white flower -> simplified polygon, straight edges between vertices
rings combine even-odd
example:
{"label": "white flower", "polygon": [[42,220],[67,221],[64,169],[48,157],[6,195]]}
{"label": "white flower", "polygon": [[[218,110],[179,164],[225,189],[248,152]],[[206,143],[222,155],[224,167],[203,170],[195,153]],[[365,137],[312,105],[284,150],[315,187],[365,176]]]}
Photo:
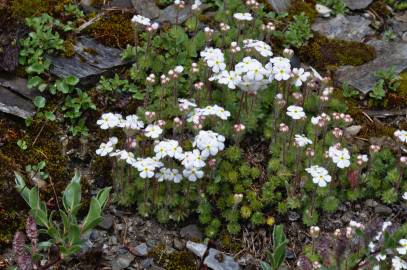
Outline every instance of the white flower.
{"label": "white flower", "polygon": [[191,168],[187,168],[183,170],[183,174],[189,181],[194,182],[198,179],[200,179],[202,178],[204,174],[202,170],[201,170],[197,168],[193,167]]}
{"label": "white flower", "polygon": [[400,238],[399,243],[401,246],[397,248],[397,252],[401,255],[406,255],[407,253],[407,239],[401,239]]}
{"label": "white flower", "polygon": [[287,108],[287,112],[286,114],[292,118],[292,119],[297,120],[304,118],[305,118],[305,114],[302,107],[294,105],[292,105]]}
{"label": "white flower", "polygon": [[106,143],[101,143],[100,148],[96,150],[96,154],[103,157],[104,156],[105,156],[112,152],[114,148],[113,145],[114,144]]}
{"label": "white flower", "polygon": [[175,72],[180,74],[181,73],[183,72],[184,68],[183,66],[179,65],[175,67],[174,70]]}
{"label": "white flower", "polygon": [[405,130],[397,130],[394,132],[394,136],[398,138],[401,142],[406,143],[407,143],[407,131]]}
{"label": "white flower", "polygon": [[207,64],[209,68],[210,67],[214,73],[218,73],[221,71],[225,70],[226,66],[225,61],[224,63],[224,58],[223,54],[218,54],[214,55],[210,58],[207,60]]}
{"label": "white flower", "polygon": [[163,164],[152,158],[143,158],[145,159],[140,158],[138,159],[132,163],[132,166],[136,168],[139,172],[140,173],[140,177],[144,179],[146,178],[150,178],[154,177],[154,172],[156,168],[162,167]]}
{"label": "white flower", "polygon": [[312,144],[313,142],[309,139],[303,135],[296,134],[295,137],[295,141],[296,145],[300,147],[304,147],[304,146]]}
{"label": "white flower", "polygon": [[331,146],[328,151],[329,155],[332,159],[332,160],[337,166],[337,167],[342,169],[350,166],[350,156],[349,151],[345,148],[338,148],[337,144],[333,146]]}
{"label": "white flower", "polygon": [[368,156],[365,154],[361,154],[357,156],[357,159],[363,162],[368,162]]}
{"label": "white flower", "polygon": [[192,8],[190,9],[195,10],[199,9],[199,8],[202,4],[203,3],[199,0],[195,0],[194,4],[190,7]]}
{"label": "white flower", "polygon": [[312,177],[312,181],[316,184],[321,187],[326,187],[327,185],[327,183],[331,182],[332,179],[328,172],[325,168],[318,166],[312,166],[306,169],[306,170]]}
{"label": "white flower", "polygon": [[407,269],[407,263],[399,257],[397,256],[396,256],[392,258],[392,266],[394,270],[398,270]]}
{"label": "white flower", "polygon": [[150,19],[140,15],[134,15],[131,21],[134,23],[140,24],[146,26],[147,26],[151,25],[151,21]]}
{"label": "white flower", "polygon": [[117,144],[118,142],[118,138],[116,137],[110,137],[107,143],[113,145],[113,146]]}
{"label": "white flower", "polygon": [[403,199],[407,201],[407,192],[404,192],[403,196],[402,197]]}
{"label": "white flower", "polygon": [[171,180],[175,183],[180,183],[183,177],[182,174],[181,175],[177,169],[172,169],[171,172],[171,178],[172,178]]}
{"label": "white flower", "polygon": [[218,152],[223,150],[224,149],[224,145],[225,137],[216,133],[212,131],[205,131],[201,130],[197,136],[196,136],[192,146],[197,147],[202,151],[201,155],[206,158],[210,156],[215,156]]}
{"label": "white flower", "polygon": [[229,89],[236,89],[236,85],[240,84],[240,83],[242,79],[235,71],[229,71],[231,72],[224,70],[226,71],[222,71],[218,77],[218,82],[221,84],[227,85]]}
{"label": "white flower", "polygon": [[273,75],[273,78],[278,81],[285,81],[291,78],[291,70],[288,68],[284,66],[275,66],[272,71]]}
{"label": "white flower", "polygon": [[386,258],[387,257],[386,254],[379,254],[375,256],[376,260],[379,261],[384,261]]}
{"label": "white flower", "polygon": [[196,103],[193,100],[191,101],[187,99],[178,98],[180,99],[178,99],[179,105],[179,107],[181,111],[186,111],[193,107],[197,107]]}
{"label": "white flower", "polygon": [[236,13],[232,16],[237,20],[242,21],[252,21],[253,19],[252,15],[249,13]]}
{"label": "white flower", "polygon": [[144,122],[140,120],[138,116],[136,115],[129,115],[125,117],[127,118],[126,119],[123,124],[124,128],[134,130],[139,130],[143,128],[144,128]]}
{"label": "white flower", "polygon": [[300,87],[303,83],[307,81],[310,75],[310,73],[309,72],[305,72],[303,68],[293,68],[292,72],[293,76],[294,85],[298,87]]}
{"label": "white flower", "polygon": [[114,128],[118,126],[120,124],[121,120],[121,119],[118,114],[108,113],[104,113],[106,114],[102,114],[101,118],[97,121],[97,125],[99,125],[101,129],[105,129]]}
{"label": "white flower", "polygon": [[155,139],[159,137],[162,134],[163,130],[157,125],[156,125],[151,124],[147,126],[145,130],[145,136]]}
{"label": "white flower", "polygon": [[195,148],[192,152],[190,151],[184,153],[184,159],[182,160],[182,164],[185,168],[189,169],[194,168],[202,168],[206,165],[204,161],[206,159],[205,157],[201,155],[200,151],[196,149]]}
{"label": "white flower", "polygon": [[114,152],[110,153],[110,156],[115,157],[116,157],[120,160],[122,160],[131,165],[135,162],[134,154],[125,150],[116,150],[116,152]]}
{"label": "white flower", "polygon": [[247,49],[253,49],[257,51],[261,56],[266,57],[270,57],[273,55],[272,51],[271,46],[264,42],[259,40],[245,39],[247,40],[243,40],[244,48]]}

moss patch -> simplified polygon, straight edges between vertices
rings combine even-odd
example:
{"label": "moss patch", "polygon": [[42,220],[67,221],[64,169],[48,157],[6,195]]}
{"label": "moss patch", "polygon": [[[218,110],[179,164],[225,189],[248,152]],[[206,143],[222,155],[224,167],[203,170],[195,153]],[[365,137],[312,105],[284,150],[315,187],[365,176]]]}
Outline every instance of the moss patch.
{"label": "moss patch", "polygon": [[130,44],[134,42],[134,31],[131,23],[131,19],[134,14],[127,12],[115,11],[109,13],[100,20],[91,26],[89,30],[92,37],[96,39],[100,42],[108,46],[121,48],[125,48],[127,44]]}
{"label": "moss patch", "polygon": [[154,262],[167,270],[193,270],[197,269],[197,263],[193,254],[189,252],[185,251],[175,251],[168,254],[164,245],[159,245],[151,250],[148,256],[154,258]]}
{"label": "moss patch", "polygon": [[[24,131],[24,124],[19,124],[8,119],[5,121],[0,121],[0,140],[3,144],[0,148],[0,193],[8,196],[0,196],[0,220],[9,220],[5,228],[0,227],[0,244],[8,244],[12,237],[11,232],[14,232],[17,225],[21,223],[20,216],[15,214],[26,208],[25,204],[14,188],[14,171],[25,172],[25,166],[31,164],[36,164],[42,160],[46,161],[46,169],[52,179],[56,191],[58,195],[64,188],[71,176],[68,170],[68,161],[66,157],[62,156],[61,145],[59,141],[59,134],[55,126],[47,124],[38,138],[35,145],[32,146],[34,140],[42,126],[36,122],[26,131]],[[52,207],[55,203],[53,193],[52,187],[49,183],[45,188],[41,190],[41,195],[45,201],[50,202],[49,206]],[[24,152],[19,148],[16,143],[20,139],[24,139],[27,143],[28,147]]]}
{"label": "moss patch", "polygon": [[314,33],[314,37],[304,46],[300,50],[300,56],[303,61],[320,70],[326,71],[329,70],[335,70],[338,66],[349,65],[358,66],[374,59],[376,54],[373,47],[358,42],[330,39],[317,33]]}
{"label": "moss patch", "polygon": [[47,13],[53,16],[59,16],[64,10],[64,5],[68,4],[73,2],[70,0],[64,0],[60,1],[54,0],[14,0],[11,5],[11,9],[14,16],[21,19],[26,18],[33,16],[38,16],[43,13]]}
{"label": "moss patch", "polygon": [[314,22],[318,14],[315,8],[316,1],[311,0],[307,1],[299,0],[294,0],[291,4],[289,10],[288,9],[289,17],[291,18],[302,13],[309,18],[311,24]]}
{"label": "moss patch", "polygon": [[374,11],[377,15],[384,19],[387,19],[391,14],[391,13],[387,7],[387,4],[382,0],[376,0],[378,1],[374,1],[370,6],[370,9]]}

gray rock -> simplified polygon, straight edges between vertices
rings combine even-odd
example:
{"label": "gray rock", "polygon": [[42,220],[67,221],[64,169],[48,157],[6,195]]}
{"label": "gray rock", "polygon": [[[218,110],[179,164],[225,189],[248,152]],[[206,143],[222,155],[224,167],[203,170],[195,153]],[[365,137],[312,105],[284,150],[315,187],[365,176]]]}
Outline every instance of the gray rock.
{"label": "gray rock", "polygon": [[74,57],[68,58],[57,56],[47,56],[52,60],[52,65],[49,72],[58,77],[66,77],[70,75],[73,75],[80,79],[80,83],[83,85],[87,85],[95,82],[99,76],[109,72],[110,71],[126,64],[127,63],[122,61],[120,55],[122,50],[107,47],[89,38],[83,37],[79,37],[74,47],[75,53]]}
{"label": "gray rock", "polygon": [[339,15],[329,20],[321,18],[318,18],[312,26],[312,30],[320,33],[330,38],[334,38],[351,41],[362,41],[363,38],[374,33],[373,29],[369,27],[370,21],[363,17],[358,15],[354,16],[349,16]]}
{"label": "gray rock", "polygon": [[284,12],[288,11],[288,9],[291,3],[291,0],[268,0],[268,2],[272,5],[273,9],[277,12]]}
{"label": "gray rock", "polygon": [[390,207],[383,205],[380,204],[375,207],[375,211],[377,214],[386,215],[390,215],[392,213],[392,209]]}
{"label": "gray rock", "polygon": [[6,113],[10,114],[26,119],[35,115],[35,108],[31,101],[21,96],[10,90],[0,86],[0,111]]}
{"label": "gray rock", "polygon": [[[216,270],[235,270],[240,269],[239,264],[235,261],[233,257],[225,255],[225,254],[215,249],[211,248],[210,247],[208,257],[205,257],[204,264],[211,269]],[[202,258],[205,253],[207,246],[203,244],[193,242],[189,240],[186,245],[187,249],[199,257]]]}
{"label": "gray rock", "polygon": [[2,86],[28,99],[33,100],[36,96],[41,95],[39,91],[33,89],[29,89],[27,86],[27,80],[24,78],[18,77],[11,75],[2,74],[1,76],[0,74],[0,86]]}
{"label": "gray rock", "polygon": [[143,244],[140,244],[134,247],[135,248],[131,251],[133,251],[135,255],[142,257],[144,257],[148,255],[148,248],[146,243],[141,243]]}
{"label": "gray rock", "polygon": [[[170,5],[161,11],[159,16],[156,20],[161,23],[164,22],[169,22],[172,24],[176,24],[177,10],[175,6],[176,5]],[[179,11],[178,18],[178,23],[180,24],[184,22],[190,17],[193,15],[190,11],[190,5],[187,4],[185,8]]]}
{"label": "gray rock", "polygon": [[401,42],[387,42],[379,40],[373,40],[367,43],[376,49],[377,58],[361,66],[345,66],[338,69],[335,74],[335,78],[336,82],[342,84],[346,82],[352,87],[359,90],[364,94],[367,94],[373,87],[377,80],[377,78],[373,75],[378,71],[384,69],[394,68],[395,72],[398,74],[407,69],[407,43]]}
{"label": "gray rock", "polygon": [[132,2],[131,0],[113,0],[107,3],[109,7],[121,8],[125,9],[127,8],[131,8],[133,7]]}
{"label": "gray rock", "polygon": [[191,242],[193,241],[188,241],[186,244],[187,249],[193,253],[198,257],[202,258],[203,254],[204,255],[207,248],[207,246],[203,244],[199,243]]}
{"label": "gray rock", "polygon": [[102,219],[102,221],[98,226],[103,229],[106,230],[107,230],[111,229],[114,223],[114,217],[111,215],[104,215]]}
{"label": "gray rock", "polygon": [[204,263],[205,265],[214,270],[236,270],[240,269],[240,268],[239,264],[235,261],[233,257],[229,256],[226,255],[219,251],[215,249],[211,248],[207,257],[205,258]]}
{"label": "gray rock", "polygon": [[111,264],[112,270],[119,270],[124,269],[130,266],[135,257],[132,255],[128,253],[126,254],[124,254],[117,257],[115,259],[111,261]]}
{"label": "gray rock", "polygon": [[354,10],[358,10],[367,8],[373,1],[374,0],[344,0],[344,2],[349,9]]}
{"label": "gray rock", "polygon": [[148,258],[144,260],[141,263],[141,264],[143,268],[143,269],[147,269],[151,267],[152,264],[153,266],[154,260],[153,262],[153,258]]}
{"label": "gray rock", "polygon": [[203,236],[198,227],[196,227],[198,226],[193,224],[182,228],[180,231],[180,234],[182,238],[189,240],[200,240],[204,237]]}
{"label": "gray rock", "polygon": [[157,6],[154,1],[148,0],[131,0],[132,3],[137,13],[145,17],[152,19],[159,17],[161,11],[160,10]]}
{"label": "gray rock", "polygon": [[345,128],[344,132],[345,136],[351,137],[357,135],[360,131],[362,127],[363,126],[357,125],[354,125],[350,126],[346,128]]}
{"label": "gray rock", "polygon": [[326,17],[324,18],[330,17],[330,16],[332,12],[332,10],[326,6],[325,5],[317,4],[316,4],[315,8],[318,13],[321,17]]}
{"label": "gray rock", "polygon": [[185,248],[185,244],[180,240],[176,238],[173,240],[173,244],[175,248],[175,249],[179,250],[183,250]]}
{"label": "gray rock", "polygon": [[372,208],[377,206],[378,204],[375,200],[369,199],[367,200],[366,200],[364,204],[368,207]]}
{"label": "gray rock", "polygon": [[297,221],[300,217],[301,216],[297,213],[292,211],[289,211],[288,216],[289,221]]}

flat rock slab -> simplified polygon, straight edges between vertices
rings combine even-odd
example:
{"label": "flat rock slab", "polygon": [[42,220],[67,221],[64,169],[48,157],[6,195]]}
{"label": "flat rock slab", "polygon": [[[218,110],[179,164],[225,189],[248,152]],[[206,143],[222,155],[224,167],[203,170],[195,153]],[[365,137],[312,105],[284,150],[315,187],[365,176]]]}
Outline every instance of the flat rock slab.
{"label": "flat rock slab", "polygon": [[0,111],[20,117],[24,119],[31,117],[35,114],[35,108],[31,100],[29,100],[14,92],[4,87],[0,86]]}
{"label": "flat rock slab", "polygon": [[369,35],[374,34],[374,30],[369,26],[371,22],[367,19],[363,17],[358,15],[354,16],[347,16],[339,15],[331,19],[317,18],[316,22],[312,26],[312,30],[320,33],[330,38],[333,38],[351,41],[355,41],[362,42],[363,38]]}
{"label": "flat rock slab", "polygon": [[39,95],[38,91],[27,88],[27,80],[10,74],[2,74],[0,77],[0,111],[6,113],[14,115],[20,117],[24,119],[31,117],[35,114],[35,108],[32,102],[35,96]]}
{"label": "flat rock slab", "polygon": [[338,69],[335,74],[335,78],[336,82],[342,84],[346,82],[351,86],[363,93],[366,94],[371,91],[374,85],[377,81],[377,78],[373,74],[379,70],[391,68],[393,67],[398,74],[407,69],[407,43],[401,42],[387,42],[379,40],[372,40],[367,43],[376,49],[377,57],[372,61],[360,66],[345,66]]}
{"label": "flat rock slab", "polygon": [[137,13],[143,16],[151,19],[155,19],[159,17],[161,12],[161,11],[154,1],[148,0],[131,0],[134,7]]}
{"label": "flat rock slab", "polygon": [[358,10],[367,8],[373,1],[374,0],[344,0],[344,2],[349,9],[354,10]]}
{"label": "flat rock slab", "polygon": [[81,85],[87,85],[95,82],[99,76],[128,63],[121,60],[121,50],[107,47],[87,37],[79,37],[74,47],[75,52],[75,56],[71,58],[50,56],[52,63],[50,71],[53,75],[62,78],[71,75],[75,76],[80,79]]}
{"label": "flat rock slab", "polygon": [[291,3],[291,0],[268,0],[268,2],[272,5],[273,9],[277,12],[284,12],[288,11],[288,9]]}

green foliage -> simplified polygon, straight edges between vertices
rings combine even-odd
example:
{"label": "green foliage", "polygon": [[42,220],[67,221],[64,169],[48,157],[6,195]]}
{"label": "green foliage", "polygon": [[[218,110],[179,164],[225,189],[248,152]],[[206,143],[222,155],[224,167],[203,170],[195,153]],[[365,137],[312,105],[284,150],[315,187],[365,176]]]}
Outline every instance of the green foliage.
{"label": "green foliage", "polygon": [[[62,259],[66,259],[74,255],[80,251],[83,240],[80,240],[82,236],[96,226],[102,221],[102,211],[106,204],[109,196],[110,188],[105,188],[99,191],[96,196],[91,199],[89,210],[87,215],[83,221],[79,223],[76,216],[81,206],[81,191],[80,178],[79,174],[75,174],[72,180],[64,190],[62,200],[63,204],[63,208],[58,211],[49,211],[44,201],[42,201],[37,187],[29,188],[20,174],[16,173],[15,185],[17,189],[30,208],[30,213],[34,218],[37,224],[44,229],[40,231],[50,239],[45,242],[39,243],[40,248],[45,250],[53,246],[57,246],[59,250]],[[45,166],[40,164],[40,167]]]}
{"label": "green foliage", "polygon": [[305,42],[313,36],[310,25],[309,18],[303,14],[299,14],[301,15],[294,16],[294,21],[289,25],[288,30],[284,32],[284,36],[286,44],[297,48],[301,47]]}
{"label": "green foliage", "polygon": [[333,13],[336,15],[341,14],[345,14],[346,10],[347,12],[346,4],[342,1],[344,0],[318,0],[319,3],[328,7],[332,9]]}
{"label": "green foliage", "polygon": [[269,263],[263,261],[261,262],[261,266],[263,270],[278,270],[284,262],[287,243],[288,242],[284,233],[284,229],[283,225],[277,225],[274,227],[273,234],[273,247],[272,251],[268,251],[267,254],[267,258]]}

